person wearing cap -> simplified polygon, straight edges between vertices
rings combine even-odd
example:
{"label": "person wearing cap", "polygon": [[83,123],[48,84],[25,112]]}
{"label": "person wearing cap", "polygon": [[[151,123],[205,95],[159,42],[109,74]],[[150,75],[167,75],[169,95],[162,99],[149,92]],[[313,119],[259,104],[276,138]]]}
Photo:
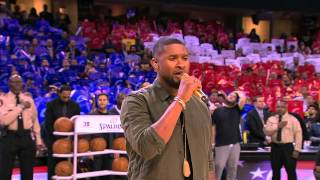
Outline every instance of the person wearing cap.
{"label": "person wearing cap", "polygon": [[33,100],[31,97],[22,92],[23,88],[23,81],[21,76],[17,75],[12,75],[9,79],[9,84],[10,92],[0,96],[0,101],[2,102],[0,105],[0,125],[6,128],[6,133],[0,139],[1,148],[0,151],[1,160],[0,165],[0,177],[4,180],[10,180],[12,175],[12,171],[14,167],[14,163],[17,155],[19,160],[21,172],[21,178],[24,180],[33,180],[33,168],[37,150],[43,150],[45,147],[41,138],[40,131],[40,126],[38,120],[38,116],[37,109]]}
{"label": "person wearing cap", "polygon": [[227,179],[233,180],[236,179],[237,173],[237,165],[240,155],[240,147],[241,135],[239,126],[241,118],[241,112],[246,102],[246,97],[243,92],[238,91],[234,91],[227,96],[224,95],[224,102],[222,107],[218,107],[212,114],[212,122],[213,126],[212,130],[213,136],[213,145],[215,148],[215,159],[216,179],[221,179],[224,168],[226,168],[227,174]]}

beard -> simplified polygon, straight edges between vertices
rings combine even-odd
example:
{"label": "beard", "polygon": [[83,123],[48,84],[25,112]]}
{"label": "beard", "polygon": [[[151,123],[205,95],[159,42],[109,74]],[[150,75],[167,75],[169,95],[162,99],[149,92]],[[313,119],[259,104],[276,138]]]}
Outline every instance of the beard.
{"label": "beard", "polygon": [[224,103],[228,106],[232,107],[236,106],[237,102],[234,101],[230,101],[228,100],[226,98]]}
{"label": "beard", "polygon": [[175,89],[179,89],[181,79],[180,81],[180,79],[176,79],[173,77],[163,76],[164,81],[171,87]]}

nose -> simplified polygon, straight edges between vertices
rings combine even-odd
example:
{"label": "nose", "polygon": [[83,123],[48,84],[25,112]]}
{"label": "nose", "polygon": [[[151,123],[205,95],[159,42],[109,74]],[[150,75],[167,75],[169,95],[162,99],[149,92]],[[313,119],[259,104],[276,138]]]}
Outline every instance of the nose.
{"label": "nose", "polygon": [[185,67],[187,62],[183,57],[179,57],[177,61],[177,64],[176,65],[180,67]]}

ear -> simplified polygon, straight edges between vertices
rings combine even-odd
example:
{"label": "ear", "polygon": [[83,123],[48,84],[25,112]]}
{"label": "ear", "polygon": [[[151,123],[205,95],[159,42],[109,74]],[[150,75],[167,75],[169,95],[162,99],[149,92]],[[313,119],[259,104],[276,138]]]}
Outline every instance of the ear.
{"label": "ear", "polygon": [[156,72],[158,72],[159,67],[158,60],[156,58],[152,58],[150,62],[151,64],[151,65]]}

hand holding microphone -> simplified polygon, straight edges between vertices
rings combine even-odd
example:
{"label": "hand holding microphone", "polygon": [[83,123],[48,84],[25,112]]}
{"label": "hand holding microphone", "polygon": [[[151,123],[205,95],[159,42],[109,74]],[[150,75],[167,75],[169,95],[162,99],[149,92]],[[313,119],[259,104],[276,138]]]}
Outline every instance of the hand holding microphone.
{"label": "hand holding microphone", "polygon": [[194,94],[202,100],[205,101],[208,99],[206,95],[201,89],[201,81],[195,77],[194,76],[190,76],[187,74],[185,72],[181,78],[181,80],[177,96],[179,96],[186,104],[190,99],[193,94]]}

